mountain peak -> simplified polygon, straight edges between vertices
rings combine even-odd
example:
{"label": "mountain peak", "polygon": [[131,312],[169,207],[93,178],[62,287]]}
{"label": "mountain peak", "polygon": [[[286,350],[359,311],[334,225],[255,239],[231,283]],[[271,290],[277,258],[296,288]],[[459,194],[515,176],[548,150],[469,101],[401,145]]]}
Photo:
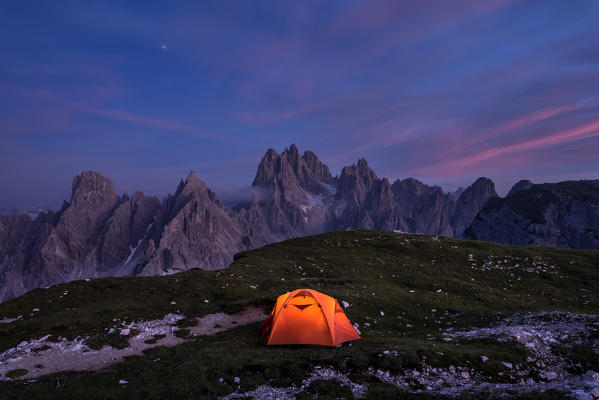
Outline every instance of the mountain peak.
{"label": "mountain peak", "polygon": [[295,144],[291,144],[289,148],[289,153],[294,154],[299,154],[299,152],[297,146]]}
{"label": "mountain peak", "polygon": [[321,188],[320,182],[328,183],[332,178],[328,167],[320,161],[316,155],[310,151],[304,151],[303,157],[295,144],[292,144],[279,155],[274,149],[269,149],[263,157],[258,167],[252,186],[267,186],[272,187],[277,183],[286,187],[292,186],[297,183],[309,191],[320,192]]}
{"label": "mountain peak", "polygon": [[533,182],[529,180],[521,180],[514,184],[508,193],[506,197],[509,197],[513,195],[518,192],[526,190],[533,186]]}
{"label": "mountain peak", "polygon": [[474,218],[483,208],[491,198],[497,198],[498,196],[495,190],[494,182],[490,179],[485,177],[479,177],[474,183],[466,188],[460,195],[456,204],[457,208],[452,218],[454,227],[453,228],[455,237],[462,237],[466,229]]}
{"label": "mountain peak", "polygon": [[116,198],[117,196],[114,190],[114,185],[112,181],[96,171],[83,171],[80,175],[76,175],[73,179],[72,186],[72,193],[71,202],[90,201],[97,199]]}
{"label": "mountain peak", "polygon": [[186,182],[194,181],[199,180],[201,180],[197,176],[193,170],[192,171],[191,169],[186,178]]}
{"label": "mountain peak", "polygon": [[206,190],[207,188],[206,184],[193,172],[195,171],[190,171],[186,178],[184,188],[187,189],[187,188],[196,189]]}
{"label": "mountain peak", "polygon": [[269,148],[266,152],[264,157],[262,158],[265,158],[269,160],[272,160],[280,156],[278,154],[273,148]]}
{"label": "mountain peak", "polygon": [[339,185],[337,193],[337,198],[346,197],[348,196],[357,198],[360,204],[363,202],[367,192],[371,190],[374,182],[379,180],[373,170],[369,167],[367,162],[364,158],[360,158],[357,163],[350,166],[345,166],[342,170],[339,180]]}

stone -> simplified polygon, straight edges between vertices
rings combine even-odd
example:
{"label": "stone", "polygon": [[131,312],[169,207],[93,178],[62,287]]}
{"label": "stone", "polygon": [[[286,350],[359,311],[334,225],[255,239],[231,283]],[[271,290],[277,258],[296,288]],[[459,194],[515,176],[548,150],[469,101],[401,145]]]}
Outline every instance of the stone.
{"label": "stone", "polygon": [[488,357],[483,355],[482,357],[481,355],[481,360],[483,363],[487,361],[488,361]]}
{"label": "stone", "polygon": [[556,372],[552,371],[545,373],[545,378],[548,380],[554,380],[558,378],[558,374]]}
{"label": "stone", "polygon": [[130,328],[124,328],[126,329],[121,329],[120,334],[122,336],[127,336],[129,335],[131,331]]}

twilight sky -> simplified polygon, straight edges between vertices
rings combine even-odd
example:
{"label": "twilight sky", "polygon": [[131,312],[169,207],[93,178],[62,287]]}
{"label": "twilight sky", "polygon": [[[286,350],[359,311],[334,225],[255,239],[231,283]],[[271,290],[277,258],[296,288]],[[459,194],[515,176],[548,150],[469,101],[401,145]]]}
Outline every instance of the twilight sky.
{"label": "twilight sky", "polygon": [[292,143],[315,152],[334,174],[363,156],[379,176],[401,179],[412,176],[450,191],[473,182],[478,175],[492,178],[502,196],[518,179],[527,178],[539,183],[573,179],[599,179],[599,1],[512,1],[508,0],[426,1],[315,1],[113,2],[8,0],[0,3],[0,34],[3,39],[0,61],[0,209],[40,202],[55,209],[70,193],[71,177],[84,170],[94,169],[114,180],[118,193],[140,190],[161,197],[175,190],[179,180],[193,170],[226,201],[251,183],[261,156],[271,146],[279,152]]}

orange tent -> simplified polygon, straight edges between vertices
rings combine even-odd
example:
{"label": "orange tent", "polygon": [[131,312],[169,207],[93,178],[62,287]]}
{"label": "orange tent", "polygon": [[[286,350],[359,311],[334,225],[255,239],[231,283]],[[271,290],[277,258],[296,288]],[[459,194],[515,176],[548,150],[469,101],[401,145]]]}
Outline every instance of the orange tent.
{"label": "orange tent", "polygon": [[314,290],[308,289],[299,289],[279,296],[275,305],[268,319],[263,322],[259,328],[265,336],[269,334],[268,345],[297,344],[308,344],[334,346],[347,341],[361,338],[343,311],[336,299]]}

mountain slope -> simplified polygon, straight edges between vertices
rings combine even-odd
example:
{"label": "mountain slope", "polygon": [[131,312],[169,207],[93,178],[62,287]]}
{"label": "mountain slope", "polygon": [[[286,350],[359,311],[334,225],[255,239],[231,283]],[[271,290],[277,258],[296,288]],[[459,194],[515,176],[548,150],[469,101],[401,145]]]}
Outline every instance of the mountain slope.
{"label": "mountain slope", "polygon": [[148,260],[146,264],[141,266],[138,272],[143,275],[158,275],[165,271],[184,270],[192,268],[215,269],[226,265],[230,262],[232,254],[248,248],[246,234],[236,215],[222,204],[215,195],[192,171],[184,182],[180,184],[174,196],[169,196],[166,200],[157,219],[157,224],[155,232],[159,232],[156,242],[152,239],[146,254]]}
{"label": "mountain slope", "polygon": [[476,217],[465,234],[468,238],[523,245],[536,245],[577,248],[599,248],[599,179],[588,181],[570,181],[551,184],[533,184],[528,181],[518,182],[505,198],[493,198]]}
{"label": "mountain slope", "polygon": [[[421,235],[356,230],[330,233],[290,240],[239,254],[227,271],[193,270],[170,276],[107,278],[73,282],[46,289],[38,289],[0,305],[0,318],[23,316],[14,322],[0,324],[0,354],[22,342],[52,334],[56,338],[80,338],[95,349],[104,344],[127,345],[118,335],[120,324],[159,319],[170,313],[186,317],[172,329],[179,329],[198,323],[194,318],[220,312],[235,313],[253,304],[269,311],[279,294],[301,287],[315,288],[349,304],[344,310],[352,323],[357,323],[364,340],[340,348],[296,347],[266,347],[254,324],[222,332],[215,336],[197,336],[173,348],[156,347],[106,370],[95,372],[63,372],[37,378],[35,382],[17,381],[0,383],[0,391],[11,398],[150,398],[213,397],[252,391],[261,385],[290,388],[293,383],[309,399],[315,392],[330,395],[346,389],[325,381],[300,389],[301,381],[319,369],[332,369],[356,383],[367,384],[366,396],[392,398],[430,386],[430,394],[436,397],[452,393],[469,398],[486,398],[512,391],[525,392],[552,389],[565,390],[564,382],[599,366],[592,343],[599,339],[598,295],[595,289],[599,284],[599,251],[522,247]],[[17,360],[0,368],[7,373]],[[550,390],[545,396],[564,396]]]}

